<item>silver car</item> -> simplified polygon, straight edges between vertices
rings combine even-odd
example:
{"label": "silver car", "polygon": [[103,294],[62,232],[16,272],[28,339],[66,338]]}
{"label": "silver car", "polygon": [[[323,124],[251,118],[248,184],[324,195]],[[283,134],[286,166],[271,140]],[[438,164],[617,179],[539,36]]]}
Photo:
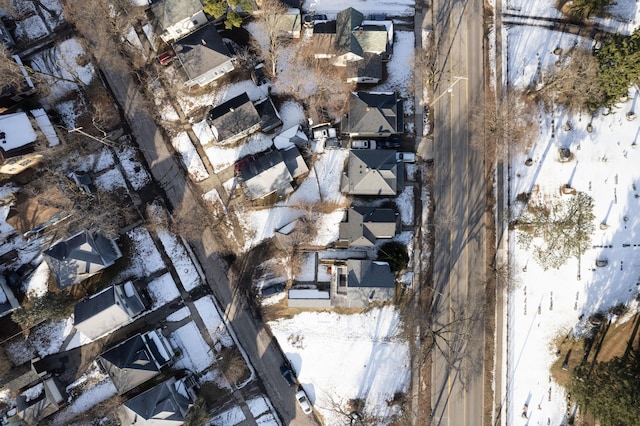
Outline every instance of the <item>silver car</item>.
{"label": "silver car", "polygon": [[300,406],[302,410],[305,414],[309,414],[313,411],[312,410],[311,404],[304,390],[300,389],[295,395],[296,399]]}

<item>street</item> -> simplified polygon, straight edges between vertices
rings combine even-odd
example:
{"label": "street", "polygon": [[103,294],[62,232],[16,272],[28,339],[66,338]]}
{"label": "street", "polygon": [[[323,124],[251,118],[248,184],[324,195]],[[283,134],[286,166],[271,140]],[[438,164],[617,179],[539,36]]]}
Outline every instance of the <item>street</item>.
{"label": "street", "polygon": [[432,306],[434,336],[436,343],[433,353],[432,376],[432,423],[436,425],[449,425],[454,426],[483,424],[484,317],[484,280],[486,260],[485,237],[486,183],[484,169],[484,152],[472,146],[472,138],[481,137],[472,131],[472,117],[481,112],[484,104],[483,31],[483,3],[477,0],[436,0],[433,5],[434,34],[438,48],[437,59],[438,76],[432,102],[435,155],[434,159],[435,183],[433,190],[435,246],[432,260],[433,266],[434,300]]}

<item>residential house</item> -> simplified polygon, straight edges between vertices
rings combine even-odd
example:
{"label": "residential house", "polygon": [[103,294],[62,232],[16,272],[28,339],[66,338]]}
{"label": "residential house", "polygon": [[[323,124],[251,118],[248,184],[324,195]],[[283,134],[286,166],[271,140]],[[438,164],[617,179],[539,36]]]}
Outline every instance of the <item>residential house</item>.
{"label": "residential house", "polygon": [[267,97],[254,102],[254,106],[257,112],[260,117],[260,131],[267,133],[273,130],[282,124],[280,116],[276,109],[274,104],[268,95]]}
{"label": "residential house", "polygon": [[210,24],[199,29],[183,38],[176,41],[172,44],[173,49],[179,62],[187,77],[187,79],[184,84],[189,87],[197,85],[201,86],[205,86],[210,83],[230,72],[234,69],[233,57],[226,45],[218,33],[214,25]]}
{"label": "residential house", "polygon": [[393,36],[393,21],[369,21],[364,19],[364,15],[356,9],[350,7],[338,13],[336,22],[309,22],[309,29],[304,34],[312,34],[317,50],[316,57],[333,58],[334,65],[347,68],[346,77],[348,82],[365,83],[378,83],[382,77],[382,62],[389,60],[392,52]]}
{"label": "residential house", "polygon": [[102,368],[109,375],[120,395],[144,383],[160,374],[162,368],[169,364],[175,353],[169,343],[159,330],[152,330],[143,334],[138,334],[103,353],[99,356],[97,361]]}
{"label": "residential house", "polygon": [[44,252],[44,258],[55,278],[57,285],[61,289],[80,282],[114,264],[122,255],[115,239],[108,238],[96,232],[83,231],[53,245]]}
{"label": "residential house", "polygon": [[95,339],[113,331],[129,322],[144,310],[145,306],[136,288],[130,281],[124,284],[111,286],[94,295],[78,303],[74,307],[74,325],[76,329],[89,338]]}
{"label": "residential house", "polygon": [[208,116],[209,122],[216,141],[220,144],[230,144],[238,141],[245,137],[260,130],[261,117],[245,92],[211,109]]}
{"label": "residential house", "polygon": [[333,303],[334,306],[345,306],[355,308],[366,308],[372,303],[382,303],[394,300],[395,290],[395,282],[394,275],[390,268],[388,263],[378,261],[358,259],[348,259],[345,265],[335,265],[332,270],[332,282],[331,286]]}
{"label": "residential house", "polygon": [[42,420],[56,412],[66,404],[67,396],[64,386],[54,377],[49,377],[43,379],[38,383],[17,396],[16,401],[16,415],[25,423],[29,425],[40,425]]}
{"label": "residential house", "polygon": [[26,191],[22,190],[17,193],[15,200],[9,211],[6,222],[19,232],[26,238],[37,235],[46,230],[49,226],[54,225],[70,217],[74,209],[73,203],[60,189],[58,185],[54,184],[47,187],[45,191],[37,196],[32,196]]}
{"label": "residential house", "polygon": [[156,19],[156,23],[161,33],[160,36],[166,43],[181,37],[207,24],[208,20],[203,10],[203,5],[201,0],[155,0],[150,7],[152,13]]}
{"label": "residential house", "polygon": [[397,97],[395,93],[366,92],[353,92],[350,96],[349,110],[343,117],[341,121],[341,133],[346,136],[362,138],[375,137],[387,137],[393,135],[399,135],[404,132],[403,113],[403,105],[402,100]]}
{"label": "residential house", "polygon": [[347,220],[339,224],[339,237],[338,244],[342,247],[374,247],[379,239],[390,239],[394,237],[398,228],[399,214],[394,209],[358,206],[350,208],[347,214]]}
{"label": "residential house", "polygon": [[11,289],[8,284],[6,279],[4,275],[0,275],[0,317],[7,315],[20,306]]}
{"label": "residential house", "polygon": [[341,188],[342,191],[351,195],[372,196],[394,196],[404,188],[404,163],[396,161],[396,150],[363,150],[351,150],[349,154],[346,174],[342,175]]}
{"label": "residential house", "polygon": [[26,153],[33,149],[37,136],[27,114],[23,112],[0,115],[0,162],[7,158]]}
{"label": "residential house", "polygon": [[181,381],[171,378],[138,395],[124,403],[124,407],[134,419],[134,424],[142,426],[175,426],[182,425],[188,412],[192,405],[192,399],[189,393],[185,391],[185,386]]}
{"label": "residential house", "polygon": [[237,169],[243,180],[242,184],[246,197],[250,200],[256,200],[267,196],[274,193],[278,193],[281,198],[293,192],[292,182],[309,171],[305,162],[296,146],[292,146],[285,150],[273,150],[259,156],[246,159],[237,164]]}
{"label": "residential house", "polygon": [[275,28],[277,35],[280,37],[300,38],[301,32],[301,16],[300,9],[294,8],[288,8],[283,14],[276,16]]}
{"label": "residential house", "polygon": [[[34,84],[22,62],[21,58],[17,55],[13,55],[11,59],[17,63],[25,79],[14,85],[0,85],[0,113],[3,113],[14,108],[24,100],[35,93],[36,89]],[[6,30],[0,20],[0,32],[2,35],[9,34],[4,32]]]}

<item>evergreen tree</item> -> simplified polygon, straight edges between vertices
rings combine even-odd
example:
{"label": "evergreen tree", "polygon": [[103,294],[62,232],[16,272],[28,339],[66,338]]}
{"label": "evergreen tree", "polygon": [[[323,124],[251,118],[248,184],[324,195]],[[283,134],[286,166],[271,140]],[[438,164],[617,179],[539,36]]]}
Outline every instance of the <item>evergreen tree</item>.
{"label": "evergreen tree", "polygon": [[594,13],[598,14],[604,11],[605,7],[611,4],[612,0],[574,0],[570,8],[570,13],[576,17],[583,18],[588,18]]}
{"label": "evergreen tree", "polygon": [[225,22],[225,28],[230,29],[234,27],[240,27],[242,23],[242,18],[239,12],[244,12],[248,13],[253,11],[253,2],[250,0],[204,0],[204,5],[203,10],[210,15],[217,19],[225,15],[226,12]]}
{"label": "evergreen tree", "polygon": [[12,314],[12,320],[25,329],[28,329],[42,321],[48,320],[57,321],[68,318],[73,312],[74,299],[69,294],[61,292],[56,293],[52,292],[47,292],[42,296],[31,298]]}
{"label": "evergreen tree", "polygon": [[382,245],[378,250],[378,261],[388,262],[392,271],[397,272],[403,270],[408,265],[409,257],[406,247],[400,243],[396,242],[389,242]]}
{"label": "evergreen tree", "polygon": [[542,200],[530,203],[521,217],[516,221],[519,229],[518,240],[521,246],[528,248],[536,237],[544,239],[544,245],[534,247],[534,256],[537,262],[546,270],[550,268],[558,269],[570,258],[577,258],[589,248],[595,227],[593,221],[596,217],[593,213],[593,199],[585,193],[579,192],[567,199],[548,202]]}
{"label": "evergreen tree", "polygon": [[602,426],[640,426],[640,357],[637,352],[631,352],[625,356],[614,358],[610,361],[601,363],[581,365],[574,370],[567,389],[581,409],[591,414],[599,421]]}
{"label": "evergreen tree", "polygon": [[612,107],[619,99],[627,94],[629,86],[637,82],[640,75],[640,31],[637,30],[629,36],[615,34],[610,41],[604,43],[596,52],[596,56],[599,66],[599,71],[598,78],[602,88],[605,91],[604,106]]}

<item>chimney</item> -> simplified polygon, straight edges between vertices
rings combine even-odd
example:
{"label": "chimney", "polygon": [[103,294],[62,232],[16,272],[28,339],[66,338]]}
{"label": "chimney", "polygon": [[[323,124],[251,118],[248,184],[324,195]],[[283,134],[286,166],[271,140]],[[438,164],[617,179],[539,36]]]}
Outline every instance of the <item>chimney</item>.
{"label": "chimney", "polygon": [[205,45],[206,47],[207,43],[204,39],[201,39],[202,46],[203,45]]}

